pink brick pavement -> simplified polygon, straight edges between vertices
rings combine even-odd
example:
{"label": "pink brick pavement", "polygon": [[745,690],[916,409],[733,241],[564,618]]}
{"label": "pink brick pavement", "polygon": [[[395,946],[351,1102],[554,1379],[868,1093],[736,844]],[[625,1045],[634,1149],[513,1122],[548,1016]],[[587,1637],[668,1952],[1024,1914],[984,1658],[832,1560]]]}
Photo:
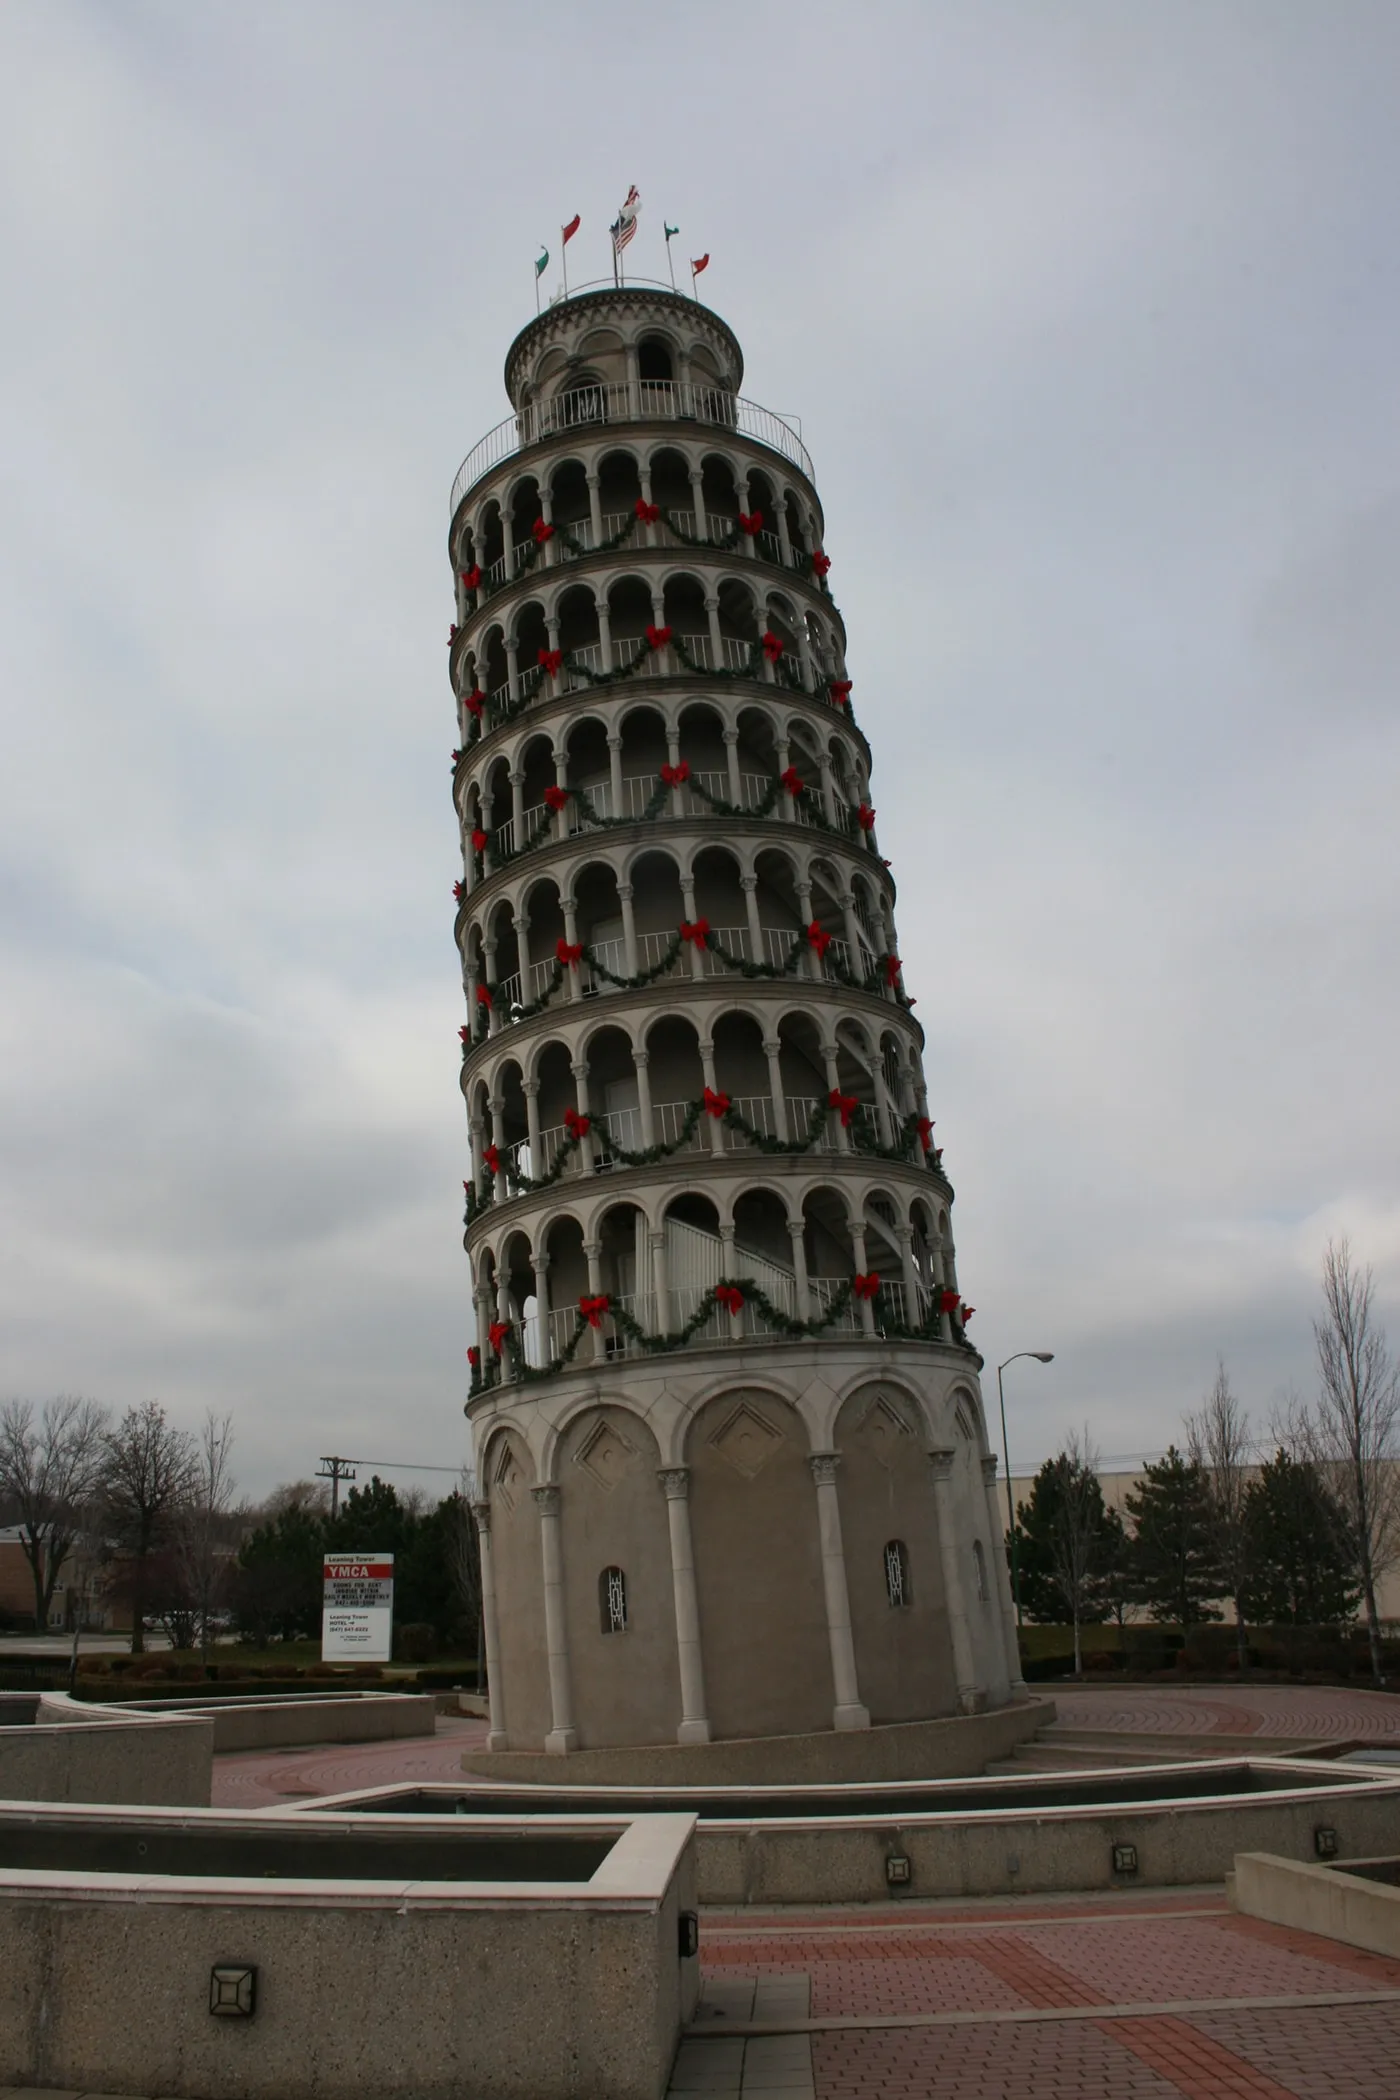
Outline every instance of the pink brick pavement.
{"label": "pink brick pavement", "polygon": [[1057,1682],[1043,1688],[1055,1701],[1061,1726],[1130,1733],[1177,1733],[1288,1736],[1299,1740],[1392,1739],[1400,1749],[1400,1694],[1372,1692],[1361,1687],[1277,1684],[1205,1686],[1138,1685],[1066,1687]]}
{"label": "pink brick pavement", "polygon": [[438,1716],[436,1736],[363,1744],[333,1744],[302,1749],[232,1753],[216,1757],[211,1802],[217,1807],[253,1809],[381,1785],[418,1781],[460,1781],[463,1750],[483,1745],[488,1730],[484,1721]]}

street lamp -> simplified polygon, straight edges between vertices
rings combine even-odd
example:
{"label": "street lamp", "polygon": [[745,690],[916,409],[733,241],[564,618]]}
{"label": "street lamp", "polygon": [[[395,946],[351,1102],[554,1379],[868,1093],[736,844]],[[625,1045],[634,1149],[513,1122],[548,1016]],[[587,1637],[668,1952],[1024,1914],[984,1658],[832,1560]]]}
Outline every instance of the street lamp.
{"label": "street lamp", "polygon": [[1002,1373],[1007,1366],[1025,1356],[1046,1364],[1054,1361],[1053,1352],[1037,1351],[1020,1351],[997,1366],[997,1374],[1006,1480],[1006,1489],[1013,1589],[1018,1630],[1022,1624],[1022,1610],[1019,1571],[1019,1557],[1014,1510]]}

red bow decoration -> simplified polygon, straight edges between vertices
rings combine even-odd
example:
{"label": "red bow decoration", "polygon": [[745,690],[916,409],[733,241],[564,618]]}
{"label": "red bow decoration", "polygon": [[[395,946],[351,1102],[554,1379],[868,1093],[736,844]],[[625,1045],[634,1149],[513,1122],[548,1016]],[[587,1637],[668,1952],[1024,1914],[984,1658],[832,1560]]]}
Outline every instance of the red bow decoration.
{"label": "red bow decoration", "polygon": [[460,749],[453,749],[451,756],[451,760],[454,771],[466,755],[464,751]]}
{"label": "red bow decoration", "polygon": [[469,1026],[463,1025],[459,1030],[459,1037],[464,1046],[468,1045],[471,1040],[471,1031]]}
{"label": "red bow decoration", "polygon": [[962,1324],[965,1326],[967,1322],[973,1315],[976,1308],[963,1302],[959,1309],[959,1314]]}
{"label": "red bow decoration", "polygon": [[488,1173],[494,1176],[500,1171],[500,1157],[497,1145],[493,1142],[486,1145],[483,1150],[483,1163]]}
{"label": "red bow decoration", "polygon": [[943,1157],[943,1148],[939,1147],[933,1149],[932,1157],[936,1167]]}
{"label": "red bow decoration", "polygon": [[815,919],[807,928],[807,937],[809,944],[819,957],[823,959],[834,937],[822,928]]}
{"label": "red bow decoration", "polygon": [[573,967],[581,961],[583,953],[583,943],[570,943],[562,936],[556,942],[556,958],[563,967]]}
{"label": "red bow decoration", "polygon": [[828,1096],[828,1107],[839,1112],[841,1125],[844,1130],[849,1128],[852,1115],[859,1105],[857,1097],[845,1095],[837,1089],[833,1089]]}
{"label": "red bow decoration", "polygon": [[680,936],[683,942],[692,942],[699,947],[707,947],[710,928],[708,919],[702,917],[693,922],[682,921],[679,928]]}
{"label": "red bow decoration", "polygon": [[595,1296],[580,1296],[578,1303],[579,1313],[591,1328],[596,1329],[600,1327],[602,1317],[610,1310],[610,1298],[606,1293]]}
{"label": "red bow decoration", "polygon": [[791,796],[795,798],[801,795],[805,790],[805,785],[797,771],[795,765],[789,765],[780,777],[781,784]]}
{"label": "red bow decoration", "polygon": [[725,1093],[716,1091],[707,1086],[704,1090],[703,1101],[705,1111],[712,1117],[718,1119],[725,1115],[731,1107],[731,1097]]}
{"label": "red bow decoration", "polygon": [[532,529],[532,535],[537,546],[542,547],[554,536],[554,527],[541,518],[534,522]]}
{"label": "red bow decoration", "polygon": [[663,764],[660,770],[660,778],[667,787],[675,787],[683,784],[690,778],[690,769],[688,761],[682,760],[675,765]]}
{"label": "red bow decoration", "polygon": [[741,532],[747,536],[756,537],[763,527],[763,513],[759,509],[750,514],[739,513],[737,520]]}
{"label": "red bow decoration", "polygon": [[591,1127],[591,1117],[582,1115],[572,1108],[565,1109],[564,1120],[565,1127],[570,1137],[581,1140],[587,1135]]}
{"label": "red bow decoration", "polygon": [[645,638],[652,651],[659,651],[670,643],[673,631],[669,625],[665,626],[648,625],[645,630]]}
{"label": "red bow decoration", "polygon": [[639,497],[636,501],[634,508],[637,519],[641,522],[649,524],[657,522],[660,515],[660,508],[658,504]]}
{"label": "red bow decoration", "polygon": [[461,573],[461,582],[468,591],[474,592],[479,589],[481,581],[481,570],[479,564],[474,564],[469,568]]}
{"label": "red bow decoration", "polygon": [[916,1129],[924,1152],[928,1153],[931,1148],[931,1135],[935,1119],[924,1116],[917,1119]]}
{"label": "red bow decoration", "polygon": [[543,649],[538,650],[538,663],[549,677],[557,676],[562,668],[563,660],[563,653],[561,649]]}
{"label": "red bow decoration", "polygon": [[458,627],[454,622],[449,629],[449,647],[453,646],[459,630]]}
{"label": "red bow decoration", "polygon": [[766,630],[761,637],[761,644],[764,656],[770,664],[775,664],[782,657],[784,646],[782,641],[772,630]]}
{"label": "red bow decoration", "polygon": [[732,1316],[737,1316],[744,1304],[744,1294],[740,1288],[733,1285],[720,1284],[715,1287],[714,1295],[716,1302],[727,1310]]}
{"label": "red bow decoration", "polygon": [[834,705],[843,706],[848,702],[853,683],[852,679],[847,678],[832,681],[829,686],[829,694]]}
{"label": "red bow decoration", "polygon": [[812,559],[812,566],[814,571],[819,578],[824,579],[830,570],[831,562],[822,550],[818,549],[813,552]]}
{"label": "red bow decoration", "polygon": [[464,893],[464,886],[461,880],[453,883],[453,895],[455,900],[460,902]]}
{"label": "red bow decoration", "polygon": [[482,980],[477,986],[476,991],[477,1003],[489,1009],[493,1006],[493,998],[489,986]]}
{"label": "red bow decoration", "polygon": [[959,1302],[959,1294],[956,1290],[942,1289],[938,1297],[938,1311],[942,1314],[950,1314],[957,1309]]}
{"label": "red bow decoration", "polygon": [[491,1347],[498,1357],[501,1353],[505,1337],[509,1334],[512,1322],[507,1321],[497,1321],[490,1324],[488,1331],[488,1335]]}
{"label": "red bow decoration", "polygon": [[479,827],[475,827],[470,836],[470,842],[474,850],[479,853],[484,852],[487,842],[487,833]]}
{"label": "red bow decoration", "polygon": [[556,784],[546,787],[543,794],[543,801],[551,811],[557,813],[563,810],[569,799],[568,790]]}
{"label": "red bow decoration", "polygon": [[474,1345],[468,1347],[467,1354],[468,1361],[473,1370],[479,1368],[480,1358],[479,1349]]}
{"label": "red bow decoration", "polygon": [[463,704],[467,711],[478,719],[482,717],[486,695],[481,689],[476,688],[464,698]]}
{"label": "red bow decoration", "polygon": [[860,828],[868,834],[873,830],[876,814],[875,809],[866,803],[862,802],[857,810],[857,821]]}
{"label": "red bow decoration", "polygon": [[876,1271],[865,1274],[857,1273],[853,1280],[853,1293],[858,1301],[873,1301],[879,1288],[880,1278]]}
{"label": "red bow decoration", "polygon": [[892,988],[897,984],[902,967],[901,959],[896,955],[892,954],[885,957],[885,974],[887,987]]}

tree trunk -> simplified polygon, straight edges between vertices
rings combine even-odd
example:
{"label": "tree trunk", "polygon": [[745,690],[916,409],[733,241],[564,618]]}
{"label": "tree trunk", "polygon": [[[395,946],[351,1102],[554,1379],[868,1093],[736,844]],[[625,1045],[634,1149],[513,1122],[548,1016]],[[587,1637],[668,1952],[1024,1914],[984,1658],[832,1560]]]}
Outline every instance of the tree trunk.
{"label": "tree trunk", "polygon": [[1385,1682],[1382,1656],[1380,1627],[1370,1555],[1365,1552],[1362,1559],[1362,1575],[1369,1646],[1374,1686],[1383,1690]]}
{"label": "tree trunk", "polygon": [[1247,1634],[1244,1609],[1240,1598],[1237,1594],[1234,1600],[1236,1611],[1236,1638],[1240,1678],[1246,1677],[1249,1668]]}
{"label": "tree trunk", "polygon": [[45,1631],[47,1615],[44,1588],[43,1553],[42,1542],[25,1532],[21,1536],[21,1546],[29,1566],[34,1591],[36,1632]]}
{"label": "tree trunk", "polygon": [[143,1553],[133,1557],[130,1591],[132,1622],[130,1653],[136,1655],[144,1653],[144,1630],[145,1562]]}
{"label": "tree trunk", "polygon": [[1080,1619],[1076,1610],[1073,1622],[1074,1654],[1074,1672],[1076,1679],[1082,1678],[1083,1674]]}

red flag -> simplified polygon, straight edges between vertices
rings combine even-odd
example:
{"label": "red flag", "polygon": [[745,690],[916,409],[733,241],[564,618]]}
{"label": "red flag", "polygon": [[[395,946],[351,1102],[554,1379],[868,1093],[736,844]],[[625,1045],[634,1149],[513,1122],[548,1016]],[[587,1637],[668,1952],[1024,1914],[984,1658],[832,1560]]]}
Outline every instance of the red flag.
{"label": "red flag", "polygon": [[578,232],[581,222],[581,216],[576,214],[570,222],[561,228],[562,244],[566,244]]}
{"label": "red flag", "polygon": [[693,275],[697,275],[707,268],[710,260],[709,252],[697,260],[692,260],[691,265]]}

